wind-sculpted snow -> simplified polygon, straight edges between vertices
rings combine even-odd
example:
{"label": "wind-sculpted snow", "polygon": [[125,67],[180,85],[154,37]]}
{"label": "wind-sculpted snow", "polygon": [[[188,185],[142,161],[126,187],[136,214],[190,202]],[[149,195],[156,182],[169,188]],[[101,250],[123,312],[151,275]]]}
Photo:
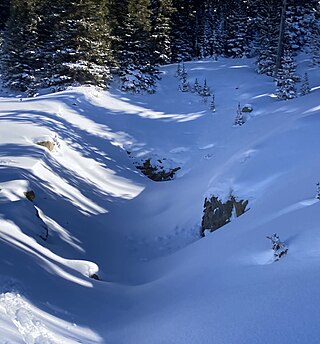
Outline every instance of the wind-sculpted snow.
{"label": "wind-sculpted snow", "polygon": [[[179,80],[175,77],[176,65],[165,66],[156,93],[152,95],[128,95],[112,87],[107,92],[84,86],[62,92],[30,98],[1,97],[0,105],[0,283],[0,343],[168,344],[222,344],[317,343],[320,336],[319,278],[320,256],[320,214],[316,183],[320,181],[319,91],[320,69],[311,69],[305,57],[300,55],[297,72],[301,74],[308,71],[311,93],[288,101],[277,101],[273,79],[256,73],[254,61],[246,59],[185,62],[189,84],[206,82],[215,97],[215,112],[195,93],[179,91]],[[248,211],[223,227],[201,239],[200,230],[204,199],[214,196],[224,202],[231,195],[249,201]],[[154,182],[139,172],[134,162],[159,159],[164,165],[181,167],[171,181]],[[276,232],[289,251],[275,263],[269,238]],[[233,127],[239,105],[251,104],[252,112],[245,114],[245,124]],[[54,143],[52,151],[36,143],[46,141]],[[35,197],[27,200],[25,193],[32,191]],[[48,233],[47,239],[42,234],[45,227]]]}

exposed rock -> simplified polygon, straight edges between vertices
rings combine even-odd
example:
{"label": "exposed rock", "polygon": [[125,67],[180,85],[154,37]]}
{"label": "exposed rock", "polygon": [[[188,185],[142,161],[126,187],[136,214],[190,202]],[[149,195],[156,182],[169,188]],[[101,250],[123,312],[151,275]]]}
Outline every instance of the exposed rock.
{"label": "exposed rock", "polygon": [[49,141],[39,141],[41,142],[37,142],[36,144],[44,147],[48,149],[50,152],[54,150],[55,144],[53,142]]}
{"label": "exposed rock", "polygon": [[100,281],[100,279],[98,275],[97,274],[93,274],[89,276],[90,278]]}
{"label": "exposed rock", "polygon": [[35,194],[34,191],[30,190],[25,192],[24,193],[24,194],[29,201],[33,202],[35,198]]}
{"label": "exposed rock", "polygon": [[243,200],[237,201],[235,197],[231,195],[228,200],[224,203],[216,197],[212,195],[211,199],[205,199],[204,206],[204,212],[201,225],[202,229],[201,232],[203,236],[205,231],[205,230],[214,231],[223,226],[231,221],[232,214],[235,213],[236,217],[241,216],[246,210],[248,202]]}
{"label": "exposed rock", "polygon": [[253,110],[253,108],[251,106],[247,105],[243,107],[241,111],[241,112],[248,113],[252,112]]}
{"label": "exposed rock", "polygon": [[[146,159],[143,163],[142,165],[136,165],[137,170],[138,169],[145,175],[149,178],[154,181],[165,181],[172,180],[174,177],[176,172],[182,168],[179,167],[167,169],[164,169],[164,167],[160,165],[161,166],[153,166],[150,159]],[[162,164],[162,160],[158,160],[159,163]]]}

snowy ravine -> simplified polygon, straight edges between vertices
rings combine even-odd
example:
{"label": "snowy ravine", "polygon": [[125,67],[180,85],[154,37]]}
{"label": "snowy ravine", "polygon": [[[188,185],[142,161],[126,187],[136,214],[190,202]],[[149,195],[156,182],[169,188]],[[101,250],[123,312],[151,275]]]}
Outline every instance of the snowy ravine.
{"label": "snowy ravine", "polygon": [[[320,181],[320,70],[309,66],[309,61],[300,56],[298,74],[308,72],[312,92],[287,102],[275,99],[273,79],[256,73],[253,59],[186,62],[188,81],[192,86],[196,77],[201,85],[205,79],[215,95],[216,111],[210,111],[210,104],[194,93],[179,91],[179,80],[175,77],[176,65],[163,67],[157,93],[153,95],[131,95],[119,92],[114,86],[108,91],[100,91],[92,87],[73,88],[63,92],[31,98],[1,93],[0,105],[0,344],[24,343],[33,344],[95,343],[118,344],[223,344],[318,343],[320,336],[318,321],[320,317],[320,203],[316,196],[316,183]],[[249,211],[204,238],[200,238],[200,227],[205,196],[213,195],[225,199],[230,193],[249,201]],[[143,175],[134,164],[146,159],[160,160],[164,166],[181,167],[172,181],[154,182]],[[288,249],[287,255],[274,263],[271,243],[266,237],[278,233]],[[242,106],[249,104],[253,109],[241,127],[233,126],[239,101]],[[54,143],[53,151],[37,144],[46,141]],[[29,191],[35,192],[29,201],[24,193]]]}

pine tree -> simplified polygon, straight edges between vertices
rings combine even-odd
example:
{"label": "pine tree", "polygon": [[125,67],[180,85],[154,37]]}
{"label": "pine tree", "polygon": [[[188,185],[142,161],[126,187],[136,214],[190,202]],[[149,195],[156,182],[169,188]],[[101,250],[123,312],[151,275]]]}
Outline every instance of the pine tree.
{"label": "pine tree", "polygon": [[195,30],[196,24],[194,6],[194,1],[190,0],[173,0],[173,5],[176,10],[172,16],[172,29],[171,33],[172,49],[172,58],[173,62],[175,62],[191,60],[195,53],[195,48],[194,50],[195,42]]}
{"label": "pine tree", "polygon": [[288,249],[285,244],[285,243],[280,240],[279,236],[276,233],[271,236],[272,237],[267,236],[267,238],[271,240],[272,244],[272,249],[274,252],[274,261],[279,261],[279,259],[286,255],[288,251]]}
{"label": "pine tree", "polygon": [[[49,19],[54,22],[53,30],[49,33],[50,41],[45,41],[44,46],[48,60],[48,64],[53,63],[54,66],[48,78],[50,86],[56,84],[62,83],[71,84],[91,84],[105,87],[110,77],[109,66],[112,60],[111,51],[111,46],[110,29],[107,16],[107,0],[82,0],[80,3],[76,1],[61,0],[54,5],[53,17]],[[50,23],[46,23],[47,16],[44,16],[44,22],[48,27]],[[54,54],[49,54],[52,48],[56,50]]]}
{"label": "pine tree", "polygon": [[216,95],[212,94],[212,98],[210,106],[210,110],[213,112],[217,111],[216,110],[215,100],[215,96]]}
{"label": "pine tree", "polygon": [[154,7],[153,14],[152,32],[151,34],[153,42],[155,57],[155,63],[159,64],[163,64],[170,63],[172,58],[171,43],[171,33],[172,27],[171,17],[174,12],[174,8],[171,0],[156,0],[155,9]]}
{"label": "pine tree", "polygon": [[182,63],[182,67],[180,75],[181,84],[180,85],[180,91],[183,92],[189,92],[190,90],[190,85],[188,81],[187,80],[188,75],[186,70],[185,67],[184,63]]}
{"label": "pine tree", "polygon": [[181,71],[182,73],[181,65],[179,62],[177,65],[176,73],[175,71],[175,76],[179,78],[181,77]]}
{"label": "pine tree", "polygon": [[145,92],[153,93],[158,75],[158,70],[155,64],[156,57],[152,48],[151,25],[151,13],[149,0],[129,0],[127,13],[124,19],[123,27],[118,38],[119,45],[118,55],[119,71],[122,90],[136,93]]}
{"label": "pine tree", "polygon": [[189,92],[190,90],[190,85],[188,81],[187,80],[186,76],[184,75],[181,79],[180,91],[183,92]]}
{"label": "pine tree", "polygon": [[234,122],[234,126],[243,126],[241,125],[245,124],[245,119],[243,113],[242,114],[240,103],[238,103],[238,105],[236,117]]}
{"label": "pine tree", "polygon": [[278,42],[279,30],[279,25],[280,21],[279,14],[280,12],[279,3],[274,0],[271,1],[271,4],[264,1],[259,0],[256,4],[255,23],[256,31],[258,32],[257,43],[257,72],[261,74],[274,75],[274,71],[276,62],[276,58]]}
{"label": "pine tree", "polygon": [[182,66],[180,74],[180,78],[182,79],[186,79],[188,75],[186,70],[184,60],[182,63]]}
{"label": "pine tree", "polygon": [[197,78],[196,77],[194,84],[192,88],[192,92],[197,93],[199,94],[200,90],[200,86]]}
{"label": "pine tree", "polygon": [[4,40],[2,50],[1,59],[2,75],[4,86],[16,90],[25,92],[30,96],[35,95],[39,80],[37,76],[37,72],[40,68],[40,62],[36,55],[38,37],[37,30],[38,19],[36,15],[36,2],[31,0],[26,1],[22,0],[11,0],[10,17],[4,35]]}
{"label": "pine tree", "polygon": [[243,2],[238,0],[233,5],[231,14],[228,16],[228,20],[227,24],[228,26],[226,46],[226,52],[227,56],[232,57],[240,58],[245,57],[248,51],[247,32],[248,20],[247,22],[248,17],[246,16],[245,9],[243,5]]}
{"label": "pine tree", "polygon": [[277,98],[280,100],[286,100],[295,98],[297,95],[296,87],[296,83],[299,79],[295,72],[295,65],[292,56],[290,52],[285,52],[284,57],[283,55],[281,66],[278,72],[276,79],[276,84],[278,87],[276,91]]}
{"label": "pine tree", "polygon": [[300,91],[300,95],[305,96],[303,95],[309,94],[311,90],[310,87],[308,76],[307,72],[306,74],[305,72]]}
{"label": "pine tree", "polygon": [[6,22],[7,22],[10,16],[10,0],[1,0],[0,5],[0,33],[3,29],[4,30]]}
{"label": "pine tree", "polygon": [[207,85],[207,81],[205,78],[204,83],[204,84],[202,88],[201,89],[200,94],[203,99],[204,103],[207,103],[208,97],[210,97],[210,95],[211,95],[209,86]]}
{"label": "pine tree", "polygon": [[315,67],[320,65],[320,26],[315,24],[314,23],[311,33],[310,47],[311,61],[311,66]]}

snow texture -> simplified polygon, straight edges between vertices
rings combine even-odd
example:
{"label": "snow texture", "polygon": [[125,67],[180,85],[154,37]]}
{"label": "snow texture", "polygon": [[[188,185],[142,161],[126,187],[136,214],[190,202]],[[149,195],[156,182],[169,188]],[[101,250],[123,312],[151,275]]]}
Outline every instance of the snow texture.
{"label": "snow texture", "polygon": [[[320,336],[319,278],[320,256],[320,203],[315,194],[319,179],[320,71],[303,54],[297,58],[297,74],[309,74],[310,93],[287,101],[277,100],[273,78],[255,73],[255,61],[246,58],[236,59],[203,60],[185,63],[186,82],[193,86],[196,79],[214,92],[215,113],[196,93],[179,91],[180,80],[175,77],[177,64],[161,67],[162,78],[155,94],[127,94],[112,86],[108,92],[91,87],[70,88],[66,91],[29,98],[3,90],[0,100],[0,343],[55,344],[81,343],[90,344],[169,344],[223,344],[318,343]],[[250,210],[220,229],[200,239],[200,226],[205,196],[214,195],[223,200],[231,193],[249,201]],[[169,165],[181,167],[175,179],[156,183],[139,172],[133,162],[146,157],[165,160]],[[276,232],[289,250],[286,256],[273,264],[273,251],[266,237]],[[247,115],[245,125],[233,127],[238,103],[249,104],[255,110]],[[36,144],[40,140],[55,142],[53,152]],[[25,197],[25,192],[32,190],[36,195],[32,202]],[[44,224],[49,232],[46,241],[41,238]]]}

